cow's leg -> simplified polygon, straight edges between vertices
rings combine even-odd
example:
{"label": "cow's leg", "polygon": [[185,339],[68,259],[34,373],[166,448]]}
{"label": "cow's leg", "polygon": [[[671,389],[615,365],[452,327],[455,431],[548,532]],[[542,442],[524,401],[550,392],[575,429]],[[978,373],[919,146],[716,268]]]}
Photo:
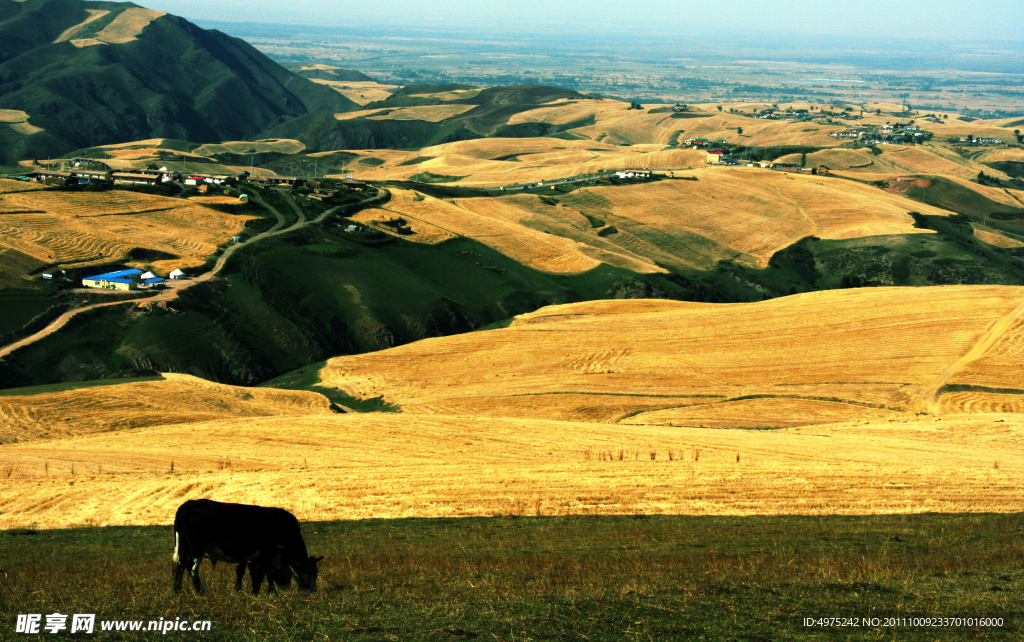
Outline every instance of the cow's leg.
{"label": "cow's leg", "polygon": [[242,583],[243,579],[246,569],[247,564],[244,562],[236,565],[236,585],[235,587],[239,592],[242,588]]}
{"label": "cow's leg", "polygon": [[[258,595],[263,580],[266,573],[266,569],[262,565],[258,564],[250,563],[249,567],[252,584],[253,594]],[[270,581],[270,591],[273,592],[273,585]]]}
{"label": "cow's leg", "polygon": [[182,581],[186,566],[179,561],[173,561],[172,566],[174,582],[174,593],[180,593],[182,588]]}
{"label": "cow's leg", "polygon": [[194,588],[197,593],[203,593],[204,589],[199,574],[199,570],[203,557],[198,557],[192,558],[193,562],[190,572],[191,580]]}

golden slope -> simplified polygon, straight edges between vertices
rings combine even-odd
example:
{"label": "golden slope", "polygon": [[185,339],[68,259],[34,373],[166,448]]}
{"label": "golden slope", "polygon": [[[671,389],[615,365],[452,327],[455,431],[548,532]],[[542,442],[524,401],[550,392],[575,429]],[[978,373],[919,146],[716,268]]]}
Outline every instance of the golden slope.
{"label": "golden slope", "polygon": [[89,265],[124,259],[132,248],[147,248],[176,255],[179,259],[149,263],[152,268],[159,269],[199,265],[223,243],[239,232],[251,216],[225,214],[185,200],[124,191],[70,193],[46,190],[4,195],[0,200],[0,248],[11,248],[47,263]]}
{"label": "golden slope", "polygon": [[106,385],[91,385],[55,392],[39,392],[34,388],[4,391],[0,396],[0,443],[85,435],[181,423],[193,423],[218,419],[283,415],[332,415],[327,398],[315,393],[222,385],[187,375],[168,373],[150,380]]}
{"label": "golden slope", "polygon": [[[332,359],[321,372],[323,383],[364,399],[381,396],[411,412],[690,425],[787,426],[856,418],[874,421],[892,416],[892,412],[913,413],[929,402],[925,390],[945,374],[951,383],[966,382],[973,368],[985,368],[985,386],[1016,389],[1024,362],[1014,351],[1024,340],[1015,318],[1024,288],[992,286],[957,286],[926,288],[886,288],[820,292],[749,304],[705,304],[659,301],[603,301],[550,307],[517,318],[511,328],[425,341],[380,352]],[[984,358],[952,375],[948,368],[974,352],[981,339],[1006,347],[1006,357],[1016,367],[987,367]],[[990,327],[1009,326],[1005,335],[991,336]]]}
{"label": "golden slope", "polygon": [[69,40],[72,44],[79,48],[103,44],[122,44],[134,41],[151,22],[165,15],[165,13],[139,7],[132,7],[123,11],[102,30],[92,38]]}
{"label": "golden slope", "polygon": [[341,415],[315,418],[283,417],[220,421],[54,441],[0,446],[0,461],[11,476],[0,476],[0,528],[120,524],[170,524],[181,501],[197,498],[281,506],[305,520],[528,514],[806,514],[810,515],[921,512],[1016,512],[1024,500],[1024,422],[1018,417],[978,416],[939,421],[911,419],[899,423],[851,424],[773,431],[739,431],[650,426],[629,426],[455,416]]}
{"label": "golden slope", "polygon": [[710,168],[692,173],[698,180],[671,180],[645,184],[584,188],[557,197],[556,202],[535,195],[519,194],[500,197],[441,200],[394,189],[395,198],[383,208],[412,221],[421,221],[459,235],[474,238],[515,259],[546,271],[566,272],[587,270],[599,262],[640,272],[662,271],[658,264],[684,269],[710,269],[720,260],[739,261],[755,267],[764,267],[776,252],[808,236],[838,240],[880,235],[930,233],[913,227],[909,211],[945,216],[948,212],[857,183],[743,168]]}

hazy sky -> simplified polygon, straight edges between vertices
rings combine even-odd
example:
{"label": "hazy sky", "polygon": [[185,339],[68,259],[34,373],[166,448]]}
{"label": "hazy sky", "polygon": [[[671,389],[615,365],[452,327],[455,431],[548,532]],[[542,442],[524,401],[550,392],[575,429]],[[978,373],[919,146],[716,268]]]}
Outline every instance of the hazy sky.
{"label": "hazy sky", "polygon": [[587,2],[564,0],[362,0],[134,0],[137,4],[196,20],[277,23],[321,24],[325,26],[356,27],[369,23],[387,26],[444,28],[470,27],[488,31],[550,31],[558,29],[598,31],[636,29],[641,32],[672,33],[687,39],[707,39],[710,44],[721,46],[728,43],[716,42],[713,29],[752,32],[758,31],[829,34],[852,36],[933,38],[947,40],[1012,40],[1024,44],[1024,0],[887,0],[698,0],[600,0]]}

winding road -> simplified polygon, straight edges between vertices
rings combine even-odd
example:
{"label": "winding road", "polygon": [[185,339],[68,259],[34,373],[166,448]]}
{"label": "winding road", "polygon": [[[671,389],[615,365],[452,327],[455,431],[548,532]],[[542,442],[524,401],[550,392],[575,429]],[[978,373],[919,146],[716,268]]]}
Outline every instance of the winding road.
{"label": "winding road", "polygon": [[271,229],[257,235],[245,242],[226,247],[211,269],[193,279],[168,281],[168,287],[155,296],[139,299],[122,300],[93,304],[69,310],[38,332],[16,342],[0,348],[0,360],[17,350],[40,340],[60,330],[76,315],[99,308],[120,305],[168,301],[176,299],[182,291],[192,286],[212,279],[223,269],[229,259],[237,250],[268,238],[318,224],[330,215],[343,208],[355,206],[365,206],[384,197],[386,191],[378,188],[375,194],[354,204],[347,204],[327,210],[314,220],[309,220],[290,194],[284,193],[285,198],[298,215],[298,220],[286,228],[286,219],[278,210],[258,197],[250,196],[251,200],[272,213],[278,221]]}

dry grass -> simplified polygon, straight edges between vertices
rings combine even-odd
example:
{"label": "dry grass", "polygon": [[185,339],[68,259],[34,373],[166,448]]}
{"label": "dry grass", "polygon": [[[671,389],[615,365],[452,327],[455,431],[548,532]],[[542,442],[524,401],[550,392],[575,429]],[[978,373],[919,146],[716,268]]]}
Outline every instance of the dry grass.
{"label": "dry grass", "polygon": [[147,248],[175,255],[181,259],[145,264],[158,269],[199,265],[222,244],[240,231],[250,216],[236,216],[209,209],[188,201],[126,191],[72,193],[52,191],[35,191],[21,194],[8,194],[0,198],[0,248],[11,248],[45,262],[66,265],[91,265],[123,259],[132,248]]}
{"label": "dry grass", "polygon": [[400,87],[396,85],[389,85],[366,81],[337,81],[318,79],[310,79],[315,83],[329,86],[359,105],[364,105],[372,102],[385,100],[392,95],[392,90]]}
{"label": "dry grass", "polygon": [[56,43],[65,42],[70,40],[76,36],[85,26],[109,14],[109,10],[87,10],[89,17],[83,22],[69,28],[62,33],[59,37],[52,42]]}
{"label": "dry grass", "polygon": [[974,224],[974,235],[984,242],[997,247],[1006,248],[1011,248],[1024,247],[1024,243],[1008,237],[1001,233],[978,224]]}
{"label": "dry grass", "polygon": [[0,123],[20,123],[25,121],[30,117],[27,113],[23,111],[16,110],[0,109]]}
{"label": "dry grass", "polygon": [[[976,162],[965,159],[943,147],[935,145],[902,146],[898,145],[886,145],[881,147],[883,153],[877,156],[865,149],[833,149],[807,154],[806,167],[825,166],[834,171],[866,179],[865,174],[871,174],[874,179],[891,175],[941,175],[956,179],[968,180],[977,176],[980,171],[1006,179],[1005,174]],[[799,162],[800,156],[794,155],[781,158],[781,162]]]}
{"label": "dry grass", "polygon": [[[693,172],[699,181],[675,181],[608,187],[590,187],[557,196],[557,203],[532,195],[518,194],[494,198],[441,200],[406,190],[393,190],[394,198],[382,210],[364,213],[358,221],[369,224],[380,218],[404,218],[416,232],[406,238],[434,244],[452,235],[471,237],[525,264],[548,272],[579,273],[602,263],[642,273],[665,271],[658,264],[684,269],[710,269],[720,260],[739,261],[755,267],[765,267],[772,254],[810,235],[828,239],[849,239],[881,235],[931,233],[914,227],[910,211],[942,216],[950,213],[857,183],[743,168],[709,168]],[[433,167],[440,159],[432,159],[417,167]]]}
{"label": "dry grass", "polygon": [[188,199],[193,202],[203,205],[207,204],[230,205],[242,205],[238,197],[226,196],[195,196]]}
{"label": "dry grass", "polygon": [[[429,245],[435,245],[458,236],[454,233],[418,219],[406,218],[400,213],[385,209],[372,208],[363,210],[348,217],[356,222],[397,237],[413,242]],[[385,223],[402,219],[406,221],[402,226],[407,232],[400,233],[394,226]]]}
{"label": "dry grass", "polygon": [[480,213],[461,207],[458,202],[451,202],[420,194],[410,190],[392,190],[392,198],[384,209],[413,223],[418,222],[458,235],[474,238],[521,263],[539,270],[558,273],[577,273],[596,267],[599,263],[580,250],[574,241],[523,227],[500,216],[487,213]]}
{"label": "dry grass", "polygon": [[202,422],[216,419],[286,415],[330,416],[329,401],[321,395],[311,392],[239,387],[218,384],[187,375],[167,373],[159,379],[120,384],[94,386],[56,392],[38,392],[34,389],[26,389],[27,394],[19,395],[6,391],[0,398],[0,443],[78,436],[164,425]]}
{"label": "dry grass", "polygon": [[33,182],[28,182],[5,179],[0,179],[0,195],[13,193],[37,191],[41,190],[48,189],[48,186]]}
{"label": "dry grass", "polygon": [[96,34],[94,38],[69,40],[78,48],[103,44],[123,44],[136,40],[146,26],[166,13],[138,7],[132,7],[123,11],[101,31]]}
{"label": "dry grass", "polygon": [[[701,304],[651,300],[591,302],[551,307],[518,317],[511,328],[431,340],[380,352],[334,359],[321,371],[322,384],[404,405],[405,414],[330,415],[319,395],[217,386],[186,377],[27,397],[1,397],[4,420],[33,441],[0,446],[0,464],[11,476],[0,477],[0,528],[166,523],[181,500],[200,497],[283,506],[306,520],[523,514],[867,514],[913,512],[1015,512],[1024,500],[1024,421],[1019,394],[1013,394],[1024,358],[1024,288],[989,286],[834,290],[753,304]],[[928,405],[924,392],[944,382],[960,388],[943,390],[934,416],[916,414]],[[722,430],[772,424],[777,430]]]}
{"label": "dry grass", "polygon": [[[972,351],[983,338],[997,350],[1023,342],[1015,321],[1024,288],[992,286],[958,286],[930,288],[886,288],[820,292],[749,304],[705,304],[659,301],[609,301],[553,306],[520,317],[507,329],[424,341],[376,353],[331,359],[321,373],[324,384],[361,398],[383,397],[408,412],[570,419],[580,421],[624,421],[742,426],[809,425],[844,417],[836,403],[845,404],[845,417],[875,421],[893,416],[883,410],[913,414],[932,401],[927,388],[943,375],[952,383],[965,382],[973,368],[983,368],[990,388],[1019,388],[1016,374],[1024,359],[1012,351],[994,368]],[[989,328],[1007,326],[1006,333],[992,337]]]}
{"label": "dry grass", "polygon": [[[769,432],[588,424],[448,416],[346,415],[329,418],[287,417],[221,421],[0,447],[0,460],[14,469],[11,478],[0,478],[0,528],[33,527],[54,528],[82,524],[166,524],[182,500],[200,497],[286,507],[304,520],[527,514],[690,514],[694,515],[861,514],[933,511],[1017,512],[1024,497],[1024,459],[1020,418],[996,424],[992,415],[950,421],[820,427]],[[616,453],[611,461],[593,456],[600,451]]]}
{"label": "dry grass", "polygon": [[[910,211],[943,216],[949,213],[856,183],[742,168],[712,168],[693,172],[698,181],[666,181],[628,186],[588,187],[558,197],[556,205],[537,196],[521,194],[496,198],[461,199],[453,203],[445,202],[430,221],[460,235],[474,238],[508,254],[518,241],[544,234],[548,243],[558,236],[576,243],[566,248],[597,261],[641,272],[660,271],[654,262],[683,269],[710,269],[720,260],[738,261],[764,268],[772,254],[809,235],[827,239],[847,239],[890,234],[929,233],[914,227]],[[399,201],[386,209],[422,217]],[[502,239],[514,232],[510,245]],[[613,226],[617,232],[609,233],[605,226]]]}
{"label": "dry grass", "polygon": [[304,151],[307,147],[299,141],[288,139],[269,139],[257,141],[235,141],[216,144],[207,144],[197,148],[191,152],[192,155],[203,156],[211,156],[223,153],[243,154],[252,153],[277,152],[287,154],[296,154]]}
{"label": "dry grass", "polygon": [[27,123],[29,116],[25,111],[11,110],[0,110],[0,124],[5,124],[15,132],[24,135],[31,135],[43,131],[44,129]]}
{"label": "dry grass", "polygon": [[421,120],[431,122],[437,122],[460,115],[475,108],[476,105],[450,104],[448,105],[422,106],[408,107],[388,112],[388,113],[371,116],[370,120]]}

